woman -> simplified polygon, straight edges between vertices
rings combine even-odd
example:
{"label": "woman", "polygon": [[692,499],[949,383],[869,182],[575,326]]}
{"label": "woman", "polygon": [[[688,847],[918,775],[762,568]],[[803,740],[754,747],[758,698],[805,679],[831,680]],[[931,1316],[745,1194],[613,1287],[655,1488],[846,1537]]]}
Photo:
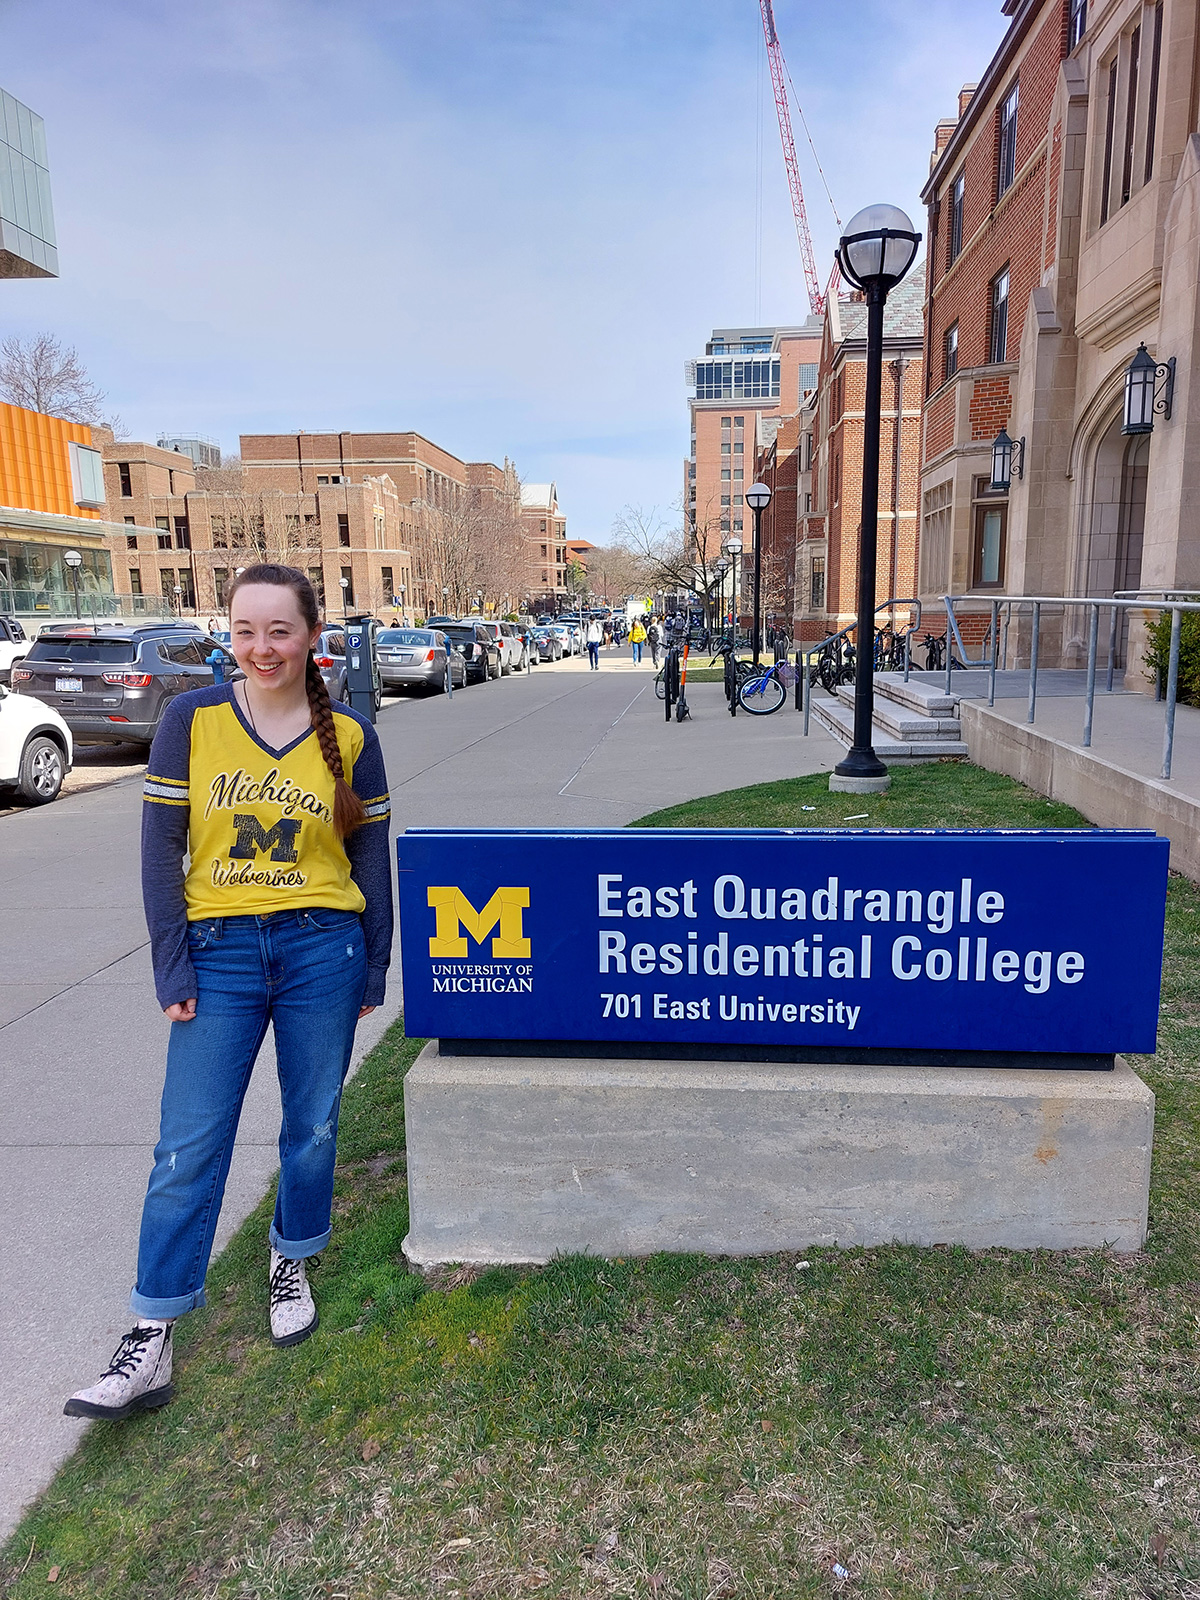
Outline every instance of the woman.
{"label": "woman", "polygon": [[635,618],[630,628],[629,635],[632,651],[632,659],[635,664],[640,664],[642,657],[642,651],[647,635],[640,618]]}
{"label": "woman", "polygon": [[240,574],[229,593],[233,653],[245,680],[179,695],[168,707],[152,747],[144,791],[142,834],[143,891],[159,1002],[171,1022],[159,1139],[142,1215],[136,1285],[129,1301],[137,1319],[97,1383],[66,1401],[65,1414],[114,1420],[170,1401],[173,1321],[205,1303],[204,1283],[244,1094],[268,1024],[273,1025],[283,1110],[278,1197],[269,1237],[269,1327],[275,1345],[291,1346],[309,1337],[319,1323],[304,1264],[329,1241],[338,1112],[357,1020],[382,1003],[392,938],[387,782],[376,732],[355,710],[332,703],[312,653],[321,631],[315,593],[298,569],[260,564]]}

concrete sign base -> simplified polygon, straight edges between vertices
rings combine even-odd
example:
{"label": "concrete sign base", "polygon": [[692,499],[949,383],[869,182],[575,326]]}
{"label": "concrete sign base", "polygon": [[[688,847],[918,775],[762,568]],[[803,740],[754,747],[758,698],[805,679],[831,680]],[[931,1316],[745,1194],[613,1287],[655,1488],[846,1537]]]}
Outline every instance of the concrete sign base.
{"label": "concrete sign base", "polygon": [[737,1256],[802,1249],[812,1245],[959,1244],[972,1248],[1140,1248],[1146,1235],[1154,1095],[1120,1056],[1113,1073],[990,1068],[846,1066],[442,1056],[432,1040],[408,1073],[405,1090],[411,1229],[403,1247],[410,1264],[421,1270],[445,1263],[542,1263],[562,1252],[634,1257],[666,1250]]}

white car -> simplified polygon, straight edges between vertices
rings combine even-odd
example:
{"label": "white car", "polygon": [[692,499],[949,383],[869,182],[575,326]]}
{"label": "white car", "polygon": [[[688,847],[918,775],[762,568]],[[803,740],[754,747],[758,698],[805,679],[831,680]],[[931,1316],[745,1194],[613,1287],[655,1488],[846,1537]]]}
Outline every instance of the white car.
{"label": "white car", "polygon": [[27,637],[23,627],[16,618],[0,615],[0,684],[8,684],[11,680],[11,670],[14,662],[21,660],[29,650],[31,642]]}
{"label": "white car", "polygon": [[58,796],[73,759],[73,742],[69,726],[56,710],[37,699],[18,694],[0,686],[0,787],[13,786],[24,800],[33,805],[49,803]]}

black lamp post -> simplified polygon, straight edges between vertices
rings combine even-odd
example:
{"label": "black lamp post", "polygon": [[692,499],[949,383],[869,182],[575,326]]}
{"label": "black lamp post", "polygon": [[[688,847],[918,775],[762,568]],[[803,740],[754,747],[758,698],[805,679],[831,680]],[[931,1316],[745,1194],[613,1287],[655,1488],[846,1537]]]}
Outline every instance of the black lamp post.
{"label": "black lamp post", "polygon": [[889,291],[902,280],[914,262],[921,237],[903,210],[881,203],[863,209],[853,217],[839,243],[837,258],[842,277],[865,294],[868,312],[860,533],[859,537],[857,641],[853,744],[830,778],[830,790],[861,793],[882,791],[890,785],[889,772],[873,750],[873,654],[876,583],[884,309]]}
{"label": "black lamp post", "polygon": [[759,664],[761,643],[761,566],[762,558],[761,517],[772,496],[772,491],[768,485],[760,481],[753,483],[745,493],[745,500],[751,506],[754,517],[754,589],[753,612],[753,664],[757,668]]}
{"label": "black lamp post", "polygon": [[738,560],[742,551],[742,539],[735,534],[727,538],[723,543],[723,549],[730,562],[731,572],[731,625],[733,641],[736,647],[738,636]]}
{"label": "black lamp post", "polygon": [[73,549],[69,549],[63,553],[63,560],[69,571],[73,588],[75,612],[78,620],[81,616],[79,603],[78,582],[78,572],[82,562],[82,557],[79,552]]}

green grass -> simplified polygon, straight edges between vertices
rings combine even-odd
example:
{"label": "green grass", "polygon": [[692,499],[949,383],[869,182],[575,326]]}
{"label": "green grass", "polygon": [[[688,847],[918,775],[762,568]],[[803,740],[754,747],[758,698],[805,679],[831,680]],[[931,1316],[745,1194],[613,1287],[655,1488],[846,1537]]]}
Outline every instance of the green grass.
{"label": "green grass", "polygon": [[[406,1228],[402,1077],[418,1046],[393,1029],[346,1092],[333,1243],[315,1277],[323,1327],[305,1346],[277,1352],[265,1338],[264,1248],[269,1196],[211,1271],[209,1308],[179,1325],[178,1400],[164,1411],[90,1433],[7,1546],[0,1570],[5,1595],[291,1600],[539,1596],[786,1600],[839,1595],[1007,1600],[1193,1600],[1200,1594],[1200,1261],[1197,1256],[1200,981],[1200,893],[1171,879],[1160,1053],[1138,1063],[1159,1097],[1150,1240],[1141,1255],[905,1249],[825,1250],[741,1261],[665,1255],[639,1262],[565,1258],[540,1271],[457,1272],[427,1284],[405,1272],[399,1248]],[[1007,780],[961,765],[900,771],[890,795],[870,800],[870,825],[1086,825]],[[643,820],[658,825],[824,825],[869,806],[827,793],[820,777],[736,791]]]}

